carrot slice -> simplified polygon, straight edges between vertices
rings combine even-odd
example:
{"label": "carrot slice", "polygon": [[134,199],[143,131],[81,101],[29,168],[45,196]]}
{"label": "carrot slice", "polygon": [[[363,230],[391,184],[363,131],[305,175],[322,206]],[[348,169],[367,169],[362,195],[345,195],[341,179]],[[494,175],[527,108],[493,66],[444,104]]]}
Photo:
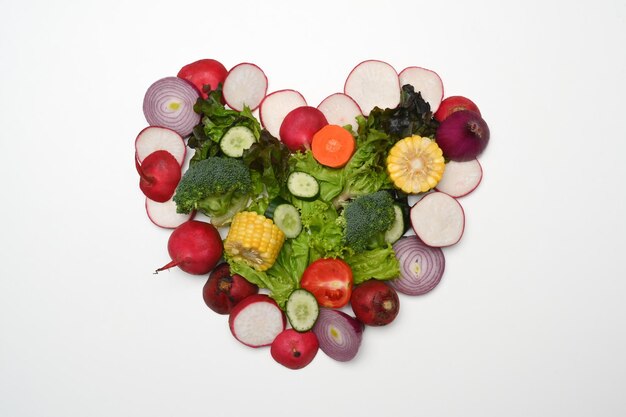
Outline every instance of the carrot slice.
{"label": "carrot slice", "polygon": [[321,164],[333,168],[338,168],[344,166],[350,159],[355,149],[355,139],[349,131],[338,125],[326,125],[313,136],[311,149],[314,158]]}

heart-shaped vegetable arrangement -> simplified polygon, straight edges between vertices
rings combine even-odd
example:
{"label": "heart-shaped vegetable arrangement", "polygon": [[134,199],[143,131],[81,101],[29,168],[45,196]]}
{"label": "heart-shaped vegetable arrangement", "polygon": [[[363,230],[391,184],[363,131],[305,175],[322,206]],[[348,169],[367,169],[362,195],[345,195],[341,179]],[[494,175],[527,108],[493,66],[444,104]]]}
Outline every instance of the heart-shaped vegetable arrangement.
{"label": "heart-shaped vegetable arrangement", "polygon": [[[444,97],[442,81],[434,71],[412,66],[399,73],[385,61],[369,60],[358,64],[349,74],[342,92],[331,94],[316,107],[309,106],[303,95],[293,89],[268,92],[268,79],[258,66],[241,62],[229,71],[218,61],[206,58],[182,67],[177,77],[165,77],[152,84],[144,96],[143,111],[150,126],[142,130],[135,141],[135,160],[149,218],[160,227],[174,229],[167,244],[172,261],[158,271],[176,266],[190,274],[209,275],[203,290],[204,302],[216,313],[229,315],[230,330],[238,341],[252,347],[271,346],[271,356],[279,363],[291,369],[303,368],[313,360],[319,349],[337,361],[349,361],[357,355],[365,326],[387,326],[398,315],[401,294],[415,296],[430,292],[442,279],[445,263],[442,247],[458,243],[464,230],[464,212],[457,199],[476,189],[482,178],[482,169],[477,159],[489,142],[489,129],[475,104],[463,96]],[[194,150],[188,159],[187,148]]]}

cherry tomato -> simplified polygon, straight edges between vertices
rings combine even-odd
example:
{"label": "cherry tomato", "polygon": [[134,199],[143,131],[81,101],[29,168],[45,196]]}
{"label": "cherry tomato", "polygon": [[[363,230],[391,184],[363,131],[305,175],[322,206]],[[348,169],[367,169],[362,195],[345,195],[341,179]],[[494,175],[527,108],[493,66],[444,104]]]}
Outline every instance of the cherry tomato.
{"label": "cherry tomato", "polygon": [[353,277],[351,269],[349,265],[340,259],[327,259],[323,258],[315,261],[308,266],[303,275],[300,283],[301,287],[307,290],[313,294],[321,306],[332,308],[339,308],[345,306],[349,302],[351,295],[353,283]]}

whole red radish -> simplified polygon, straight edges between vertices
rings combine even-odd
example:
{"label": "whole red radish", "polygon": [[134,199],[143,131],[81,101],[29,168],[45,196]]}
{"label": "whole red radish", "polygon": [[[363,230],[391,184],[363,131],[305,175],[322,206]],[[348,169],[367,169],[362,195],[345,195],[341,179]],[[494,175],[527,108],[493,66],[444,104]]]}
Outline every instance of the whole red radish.
{"label": "whole red radish", "polygon": [[256,285],[251,283],[240,275],[236,274],[231,274],[229,263],[222,263],[213,270],[203,288],[203,298],[208,307],[219,314],[229,314],[234,306],[249,295],[257,294],[259,289]]}
{"label": "whole red radish", "polygon": [[303,151],[310,149],[313,137],[315,133],[328,124],[327,120],[323,113],[315,107],[307,106],[301,106],[289,112],[285,117],[281,125],[279,133],[281,141],[285,144],[290,151],[295,152],[299,150]]}
{"label": "whole red radish", "polygon": [[210,90],[216,90],[219,84],[223,84],[228,72],[228,70],[218,61],[214,59],[202,59],[186,65],[178,72],[177,76],[190,82],[201,92],[203,98],[207,99],[208,95],[204,90],[204,86],[209,86]]}
{"label": "whole red radish", "polygon": [[273,358],[280,364],[290,369],[298,370],[305,367],[314,359],[319,349],[319,343],[316,335],[312,331],[302,332],[298,332],[293,329],[286,329],[277,336],[272,343],[270,351]]}
{"label": "whole red radish", "polygon": [[434,117],[437,121],[441,122],[453,113],[457,111],[463,110],[467,110],[475,112],[480,115],[479,109],[475,103],[469,99],[465,97],[461,96],[451,96],[444,99],[439,106],[438,110],[434,113]]}
{"label": "whole red radish", "polygon": [[399,311],[399,299],[396,291],[381,281],[373,279],[365,282],[354,288],[351,298],[351,305],[357,319],[366,325],[375,326],[382,326],[391,323],[396,317]]}
{"label": "whole red radish", "polygon": [[215,267],[222,256],[223,252],[223,243],[220,235],[217,229],[212,224],[195,220],[189,220],[176,228],[172,233],[168,241],[168,251],[172,261],[157,270],[157,272],[177,266],[182,270],[190,274],[199,275],[207,274]]}
{"label": "whole red radish", "polygon": [[165,150],[158,150],[145,157],[141,163],[135,158],[136,169],[140,176],[140,181],[139,186],[144,195],[150,199],[157,202],[166,202],[172,197],[181,178],[181,168],[174,156]]}

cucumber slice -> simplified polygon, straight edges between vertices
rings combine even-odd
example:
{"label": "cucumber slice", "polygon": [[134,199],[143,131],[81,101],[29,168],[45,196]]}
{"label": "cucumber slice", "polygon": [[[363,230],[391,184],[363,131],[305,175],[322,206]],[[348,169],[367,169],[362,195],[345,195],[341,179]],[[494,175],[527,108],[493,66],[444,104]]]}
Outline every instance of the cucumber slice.
{"label": "cucumber slice", "polygon": [[290,174],[287,181],[287,188],[292,195],[301,199],[315,199],[319,193],[319,184],[315,178],[308,173],[296,171]]}
{"label": "cucumber slice", "polygon": [[304,289],[295,289],[290,295],[286,304],[286,314],[290,324],[297,332],[305,332],[312,329],[319,315],[319,306],[315,297],[308,291]]}
{"label": "cucumber slice", "polygon": [[220,141],[220,148],[224,154],[230,157],[242,157],[244,150],[248,149],[256,142],[256,138],[251,130],[244,126],[236,126],[229,129],[224,135]]}
{"label": "cucumber slice", "polygon": [[292,204],[280,204],[275,208],[273,215],[273,220],[277,227],[282,230],[287,238],[294,238],[298,236],[302,230],[302,225],[299,211]]}
{"label": "cucumber slice", "polygon": [[404,213],[402,209],[398,204],[394,204],[393,209],[394,207],[395,218],[393,223],[390,228],[386,231],[384,236],[385,242],[390,243],[394,243],[403,236],[406,231],[405,224]]}
{"label": "cucumber slice", "polygon": [[264,213],[264,216],[270,219],[274,219],[274,213],[277,207],[283,204],[289,204],[289,202],[281,197],[279,196],[273,199],[269,202],[268,206]]}

